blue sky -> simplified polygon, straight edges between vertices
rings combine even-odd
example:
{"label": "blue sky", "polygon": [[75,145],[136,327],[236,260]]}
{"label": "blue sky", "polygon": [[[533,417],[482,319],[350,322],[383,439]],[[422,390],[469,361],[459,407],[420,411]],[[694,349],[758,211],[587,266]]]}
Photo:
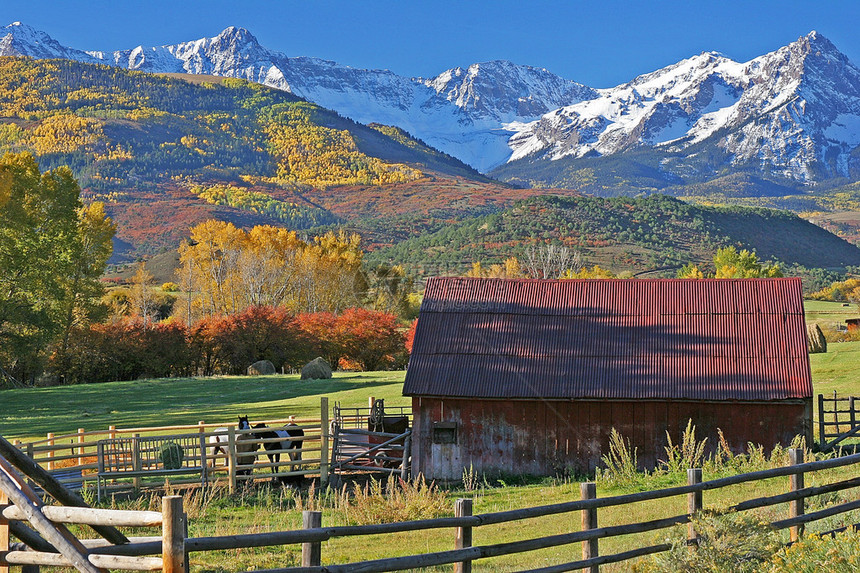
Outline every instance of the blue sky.
{"label": "blue sky", "polygon": [[498,58],[546,68],[559,75],[596,87],[613,86],[702,51],[718,51],[741,62],[785,45],[815,28],[860,66],[859,2],[855,0],[774,0],[646,1],[596,0],[583,1],[537,0],[454,1],[450,0],[313,0],[151,1],[1,0],[0,26],[18,20],[49,33],[63,44],[82,49],[114,50],[143,45],[162,45],[215,35],[230,24],[248,28],[264,46],[295,56],[316,56],[357,67],[388,69],[407,76],[433,76],[446,69]]}

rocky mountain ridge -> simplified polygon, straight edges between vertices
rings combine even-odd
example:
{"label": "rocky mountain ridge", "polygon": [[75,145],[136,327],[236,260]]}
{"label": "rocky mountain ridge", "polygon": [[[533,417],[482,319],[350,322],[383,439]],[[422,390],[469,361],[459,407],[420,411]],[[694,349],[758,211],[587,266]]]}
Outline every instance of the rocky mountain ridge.
{"label": "rocky mountain ridge", "polygon": [[[719,160],[710,160],[704,170],[743,166],[763,175],[804,185],[830,178],[857,178],[860,174],[860,70],[828,40],[815,31],[777,50],[741,64],[715,52],[705,52],[611,88],[596,89],[559,77],[544,69],[497,61],[450,69],[433,78],[409,78],[384,70],[358,69],[311,57],[290,57],[262,46],[248,30],[231,27],[214,37],[160,47],[139,47],[111,53],[87,52],[64,47],[43,33],[17,22],[0,30],[0,55],[25,55],[37,58],[56,57],[92,61],[148,72],[179,72],[239,77],[288,91],[362,123],[394,125],[484,172],[506,163],[543,164],[565,158],[608,156],[633,150],[654,150],[671,179],[689,175],[693,158],[705,148]],[[704,180],[710,175],[697,165],[695,176]]]}

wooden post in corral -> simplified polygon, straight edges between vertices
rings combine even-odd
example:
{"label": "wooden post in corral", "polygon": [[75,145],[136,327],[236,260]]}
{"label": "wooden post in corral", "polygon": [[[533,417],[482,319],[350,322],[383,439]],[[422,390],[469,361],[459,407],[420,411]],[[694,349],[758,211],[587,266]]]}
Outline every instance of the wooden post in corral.
{"label": "wooden post in corral", "polygon": [[5,553],[9,551],[10,547],[10,532],[9,521],[4,518],[2,514],[3,509],[9,504],[8,496],[0,489],[0,573],[9,573],[9,567],[5,560]]}
{"label": "wooden post in corral", "polygon": [[853,429],[856,427],[855,404],[855,400],[854,396],[849,396],[849,408],[850,424],[850,428]]}
{"label": "wooden post in corral", "polygon": [[[687,494],[687,511],[691,518],[703,509],[703,491],[695,491]],[[687,481],[688,485],[696,485],[702,483],[702,469],[698,468],[689,468],[687,471]],[[698,535],[692,522],[688,523],[687,543],[691,550],[697,549],[698,545]]]}
{"label": "wooden post in corral", "polygon": [[320,448],[320,485],[322,489],[328,484],[329,476],[329,409],[329,403],[327,397],[320,397],[320,415],[321,425]]}
{"label": "wooden post in corral", "polygon": [[108,438],[111,439],[116,439],[117,435],[117,430],[115,425],[110,425],[108,429]]}
{"label": "wooden post in corral", "polygon": [[232,425],[228,427],[228,450],[227,454],[229,490],[229,493],[233,494],[236,490],[236,464],[237,460],[236,453],[236,437],[234,428]]}
{"label": "wooden post in corral", "polygon": [[135,433],[132,445],[132,465],[133,471],[139,474],[132,478],[133,482],[133,487],[136,491],[140,490],[141,482],[139,475],[142,470],[142,465],[140,447],[140,433]]}
{"label": "wooden post in corral", "polygon": [[839,421],[838,402],[836,389],[833,392],[833,398],[834,410],[833,412],[835,428],[835,433],[840,435],[841,431]]}
{"label": "wooden post in corral", "polygon": [[[598,528],[597,515],[597,508],[581,510],[581,530],[586,531]],[[582,559],[585,560],[599,556],[598,539],[590,539],[582,542]],[[593,482],[585,482],[580,484],[581,496],[582,500],[596,499],[596,484]],[[588,568],[589,573],[599,573],[599,565],[593,565]]]}
{"label": "wooden post in corral", "polygon": [[185,518],[183,510],[183,498],[179,496],[164,496],[162,500],[162,547],[163,573],[186,573],[185,536]]}
{"label": "wooden post in corral", "polygon": [[[789,518],[803,516],[805,509],[805,502],[804,498],[800,498],[789,503]],[[790,475],[790,491],[796,491],[804,488],[804,473],[797,473]],[[792,466],[804,463],[804,455],[802,449],[789,449],[789,459]],[[798,541],[803,532],[803,524],[790,527],[790,540],[794,542]]]}
{"label": "wooden post in corral", "polygon": [[[472,546],[472,527],[457,527],[455,538],[455,549],[464,549]],[[465,517],[472,516],[473,506],[473,500],[470,498],[458,498],[455,503],[455,517]],[[465,561],[454,563],[454,573],[471,573],[472,569],[472,562],[469,560]]]}
{"label": "wooden post in corral", "polygon": [[823,394],[818,394],[819,416],[819,443],[822,448],[826,444],[825,431],[824,408],[824,398]]}
{"label": "wooden post in corral", "polygon": [[403,447],[402,459],[401,468],[401,479],[405,481],[409,478],[409,460],[411,444],[411,431],[404,440]]}
{"label": "wooden post in corral", "polygon": [[[321,565],[321,541],[307,542],[302,544],[302,554],[301,561],[302,567],[317,567]],[[303,519],[303,529],[314,529],[319,528],[323,525],[321,519],[322,513],[319,511],[309,511],[307,510],[302,513]]]}
{"label": "wooden post in corral", "polygon": [[78,456],[77,465],[84,465],[84,444],[86,439],[85,436],[85,428],[78,428],[77,432],[78,436]]}
{"label": "wooden post in corral", "polygon": [[47,454],[48,460],[47,464],[47,468],[49,471],[54,469],[54,461],[53,459],[55,455],[54,446],[55,444],[54,433],[48,433],[46,437],[47,437],[47,446],[50,448]]}

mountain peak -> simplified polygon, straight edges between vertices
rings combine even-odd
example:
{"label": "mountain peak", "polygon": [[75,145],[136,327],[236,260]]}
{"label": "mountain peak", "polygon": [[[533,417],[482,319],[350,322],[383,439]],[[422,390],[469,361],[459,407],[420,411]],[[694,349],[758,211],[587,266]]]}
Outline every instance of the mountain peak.
{"label": "mountain peak", "polygon": [[800,50],[803,54],[825,54],[838,56],[841,59],[848,60],[832,42],[819,32],[813,30],[806,35],[799,38],[794,42],[786,46],[790,49]]}
{"label": "mountain peak", "polygon": [[63,46],[49,35],[19,21],[0,28],[0,56],[27,56],[35,58],[63,58],[91,62],[96,60],[84,52]]}
{"label": "mountain peak", "polygon": [[228,39],[245,44],[260,44],[256,38],[250,31],[243,27],[229,26],[214,38],[214,40],[223,39]]}

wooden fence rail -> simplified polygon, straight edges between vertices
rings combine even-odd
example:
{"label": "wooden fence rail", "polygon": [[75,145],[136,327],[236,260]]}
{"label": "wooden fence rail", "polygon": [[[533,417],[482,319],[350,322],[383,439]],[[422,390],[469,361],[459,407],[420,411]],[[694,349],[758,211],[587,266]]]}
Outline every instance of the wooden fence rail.
{"label": "wooden fence rail", "polygon": [[[620,562],[668,550],[669,544],[659,544],[608,555],[599,555],[599,539],[656,531],[690,523],[694,514],[704,508],[703,492],[739,484],[789,476],[788,491],[777,495],[742,500],[728,511],[741,511],[789,503],[788,517],[771,523],[775,529],[791,528],[792,541],[802,535],[805,524],[860,509],[860,500],[836,504],[814,512],[804,512],[806,498],[860,487],[860,476],[820,485],[804,486],[804,473],[860,464],[860,454],[814,462],[803,462],[802,450],[791,450],[791,465],[702,482],[700,469],[689,470],[688,485],[603,498],[596,497],[593,483],[582,484],[580,500],[506,511],[472,515],[471,500],[457,500],[454,517],[372,525],[323,527],[320,512],[305,512],[301,530],[213,537],[187,538],[180,497],[165,497],[162,513],[43,506],[38,510],[41,516],[57,523],[86,523],[98,525],[131,525],[162,526],[161,538],[134,538],[126,545],[106,545],[105,541],[85,540],[80,544],[91,566],[133,570],[159,569],[179,573],[187,572],[187,554],[195,552],[302,544],[302,567],[269,570],[283,572],[381,572],[453,564],[458,572],[468,572],[475,560],[579,543],[583,546],[582,559],[532,570],[543,573],[587,569],[598,572],[600,565]],[[417,531],[431,529],[453,529],[453,550],[322,566],[322,542],[333,538]],[[481,527],[577,511],[583,515],[580,531],[486,545],[473,544]],[[0,570],[11,565],[69,565],[69,559],[56,553],[26,549],[20,544],[9,544],[9,524],[33,515],[17,504],[0,507]],[[687,496],[686,513],[653,520],[600,527],[599,509],[675,496]],[[692,527],[687,532],[688,539],[695,540],[696,533]]]}

